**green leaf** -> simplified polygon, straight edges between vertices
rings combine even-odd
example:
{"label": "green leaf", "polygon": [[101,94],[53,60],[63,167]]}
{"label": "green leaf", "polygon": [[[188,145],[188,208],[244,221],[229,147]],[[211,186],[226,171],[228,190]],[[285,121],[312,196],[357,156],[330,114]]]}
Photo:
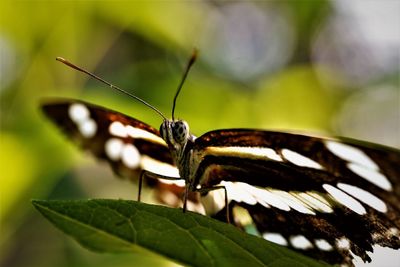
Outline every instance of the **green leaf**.
{"label": "green leaf", "polygon": [[285,248],[273,244],[255,236],[249,235],[232,226],[192,212],[183,213],[181,210],[124,200],[100,200],[54,201],[32,200],[33,205],[49,220],[57,227],[74,238],[85,247],[91,250],[105,252],[150,251],[160,254],[172,260],[185,265],[194,266],[314,266],[323,266],[322,264]]}

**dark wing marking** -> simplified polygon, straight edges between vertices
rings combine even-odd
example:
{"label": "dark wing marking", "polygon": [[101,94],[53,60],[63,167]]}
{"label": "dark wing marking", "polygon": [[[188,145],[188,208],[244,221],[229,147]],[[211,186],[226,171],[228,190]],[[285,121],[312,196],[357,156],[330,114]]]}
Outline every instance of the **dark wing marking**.
{"label": "dark wing marking", "polygon": [[[350,250],[366,261],[370,260],[365,251],[371,251],[374,244],[400,249],[399,231],[400,227],[400,155],[399,151],[375,145],[354,144],[349,141],[345,142],[333,139],[327,139],[287,133],[234,129],[209,132],[196,139],[193,148],[195,157],[200,161],[196,179],[204,188],[220,184],[226,185],[231,199],[230,205],[239,205],[248,210],[253,222],[261,233],[272,232],[279,233],[288,240],[297,236],[304,237],[314,245],[303,252],[312,256],[321,257],[330,263],[346,263],[351,265],[351,256],[347,250],[337,248],[337,243],[341,240],[348,240]],[[315,240],[324,240],[336,249],[329,251],[323,251],[316,249]],[[310,196],[318,195],[323,201],[312,203],[303,194]],[[292,197],[299,199],[305,210],[300,209]]]}

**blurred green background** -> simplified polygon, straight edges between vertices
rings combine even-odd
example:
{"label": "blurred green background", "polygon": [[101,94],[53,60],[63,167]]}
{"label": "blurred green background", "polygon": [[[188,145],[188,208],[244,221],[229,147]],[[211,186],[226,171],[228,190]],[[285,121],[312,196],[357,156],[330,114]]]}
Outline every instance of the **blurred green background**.
{"label": "blurred green background", "polygon": [[[85,100],[126,113],[158,128],[161,120],[153,111],[125,96],[118,93],[55,61],[55,56],[62,56],[146,100],[166,114],[170,115],[173,96],[192,48],[197,47],[200,51],[199,59],[192,70],[177,103],[176,116],[188,121],[194,134],[199,135],[212,129],[240,127],[291,130],[345,136],[400,147],[400,96],[399,92],[400,2],[388,0],[378,1],[186,1],[2,1],[0,3],[0,98],[0,149],[1,227],[0,231],[1,266],[147,266],[151,265],[170,266],[170,262],[148,255],[105,255],[88,252],[55,229],[33,209],[29,199],[121,198],[132,199],[136,197],[136,184],[115,180],[108,167],[92,159],[74,147],[39,112],[39,103],[44,97],[63,96]],[[152,202],[152,191],[147,191],[145,201]]]}

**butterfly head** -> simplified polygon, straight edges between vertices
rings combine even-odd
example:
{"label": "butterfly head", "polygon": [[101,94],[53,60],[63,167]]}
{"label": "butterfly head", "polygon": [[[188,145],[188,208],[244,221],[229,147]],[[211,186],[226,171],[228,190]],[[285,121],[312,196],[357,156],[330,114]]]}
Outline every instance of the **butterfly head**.
{"label": "butterfly head", "polygon": [[184,148],[190,135],[189,131],[189,127],[186,121],[180,120],[174,120],[176,121],[168,120],[164,120],[160,127],[160,134],[161,136],[171,148],[171,145],[175,150],[179,150]]}

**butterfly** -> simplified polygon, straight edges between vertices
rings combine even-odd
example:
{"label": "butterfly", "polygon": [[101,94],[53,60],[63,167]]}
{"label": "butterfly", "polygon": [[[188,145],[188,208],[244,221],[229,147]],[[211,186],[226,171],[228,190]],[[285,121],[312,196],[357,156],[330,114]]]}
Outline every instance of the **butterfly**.
{"label": "butterfly", "polygon": [[[389,147],[343,138],[325,138],[292,133],[247,129],[228,129],[211,131],[197,137],[190,133],[188,124],[184,120],[168,119],[156,110],[164,118],[159,130],[141,121],[112,110],[82,101],[69,99],[53,99],[42,105],[43,112],[73,140],[96,157],[107,161],[118,175],[134,179],[145,177],[159,192],[159,197],[162,202],[207,214],[224,221],[228,221],[242,228],[253,226],[262,237],[328,263],[352,266],[353,253],[366,261],[371,261],[367,253],[376,245],[400,249],[400,151]],[[195,53],[189,63],[174,99],[173,112],[177,95],[195,58]],[[92,74],[60,58],[63,63],[97,78]],[[183,194],[183,201],[178,197]]]}

